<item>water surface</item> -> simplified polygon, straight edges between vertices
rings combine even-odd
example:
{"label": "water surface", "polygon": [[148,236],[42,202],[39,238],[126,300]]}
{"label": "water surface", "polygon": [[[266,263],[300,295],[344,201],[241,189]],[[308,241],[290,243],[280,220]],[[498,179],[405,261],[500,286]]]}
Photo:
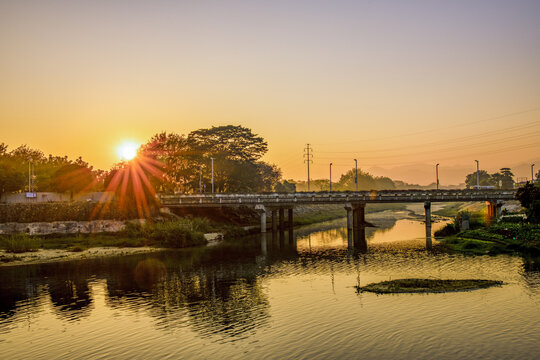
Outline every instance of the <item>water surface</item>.
{"label": "water surface", "polygon": [[[401,213],[368,215],[368,220],[381,226],[367,230],[369,250],[365,255],[348,248],[344,219],[298,229],[290,243],[288,234],[272,238],[271,234],[221,243],[215,246],[141,255],[51,264],[0,268],[0,353],[5,359],[68,358],[175,358],[220,359],[226,358],[269,359],[295,358],[324,359],[354,358],[375,359],[485,359],[534,358],[540,351],[540,276],[537,267],[517,256],[476,256],[449,255],[425,250],[424,224]],[[505,286],[474,291],[439,294],[405,294],[393,295],[357,294],[353,286],[406,277],[457,279],[470,278],[502,280]]]}

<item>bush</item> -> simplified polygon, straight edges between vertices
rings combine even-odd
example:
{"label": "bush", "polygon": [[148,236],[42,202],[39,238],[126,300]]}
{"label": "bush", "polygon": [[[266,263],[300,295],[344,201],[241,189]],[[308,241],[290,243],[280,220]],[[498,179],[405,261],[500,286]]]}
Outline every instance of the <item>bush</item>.
{"label": "bush", "polygon": [[458,233],[458,231],[454,223],[449,223],[439,230],[435,231],[434,235],[436,236],[434,237],[443,237],[453,235]]}
{"label": "bush", "polygon": [[40,242],[35,238],[28,235],[24,233],[18,233],[20,234],[15,234],[8,237],[4,240],[5,244],[4,245],[6,252],[11,253],[15,253],[32,252],[37,251],[40,246]]}
{"label": "bush", "polygon": [[[0,204],[0,222],[16,222],[20,223],[35,222],[74,221],[86,221],[94,219],[107,219],[122,220],[135,219],[140,217],[135,208],[120,209],[119,203],[113,202],[106,206],[100,203],[92,202],[52,203],[16,204]],[[151,209],[151,216],[158,215],[158,208]]]}
{"label": "bush", "polygon": [[147,231],[149,239],[154,241],[160,245],[171,248],[180,248],[185,247],[205,244],[206,240],[203,233],[192,230],[185,222],[177,221],[157,223],[151,225],[147,225],[148,227]]}
{"label": "bush", "polygon": [[[170,221],[153,223],[148,223],[144,225],[137,223],[126,223],[125,234],[131,238],[142,238],[150,240],[153,244],[171,248],[179,248],[205,244],[206,240],[202,232],[194,230],[192,225],[189,221],[178,220],[174,221]],[[197,227],[204,228],[203,223],[198,223]]]}

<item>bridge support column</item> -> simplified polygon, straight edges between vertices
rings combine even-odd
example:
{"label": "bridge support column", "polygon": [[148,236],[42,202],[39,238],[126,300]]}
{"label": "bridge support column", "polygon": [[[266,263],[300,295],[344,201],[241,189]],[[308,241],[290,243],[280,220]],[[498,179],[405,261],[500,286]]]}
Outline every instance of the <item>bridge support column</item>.
{"label": "bridge support column", "polygon": [[272,209],[272,231],[273,233],[277,232],[277,211],[276,209]]}
{"label": "bridge support column", "polygon": [[504,204],[504,202],[500,200],[497,200],[496,205],[496,215],[497,219],[500,219],[502,215],[502,208]]}
{"label": "bridge support column", "polygon": [[260,216],[260,229],[261,233],[265,233],[266,231],[267,226],[266,222],[267,218],[267,213],[266,209],[264,205],[256,205],[255,208],[256,211],[259,212]]}
{"label": "bridge support column", "polygon": [[290,233],[291,235],[293,231],[293,208],[288,208],[288,229]]}
{"label": "bridge support column", "polygon": [[431,202],[427,201],[424,204],[425,214],[426,234],[426,246],[427,250],[432,248],[431,227]]}
{"label": "bridge support column", "polygon": [[496,201],[487,201],[487,218],[486,220],[487,224],[491,224],[496,217],[497,213],[497,205]]}
{"label": "bridge support column", "polygon": [[280,232],[283,232],[285,228],[284,223],[285,223],[284,214],[284,208],[279,208],[279,228]]}
{"label": "bridge support column", "polygon": [[348,247],[351,248],[353,247],[353,205],[349,203],[347,203],[344,207],[347,213],[347,227],[348,243]]}
{"label": "bridge support column", "polygon": [[365,203],[358,203],[353,205],[353,239],[354,247],[358,248],[359,250],[363,252],[367,251],[367,243],[365,235]]}

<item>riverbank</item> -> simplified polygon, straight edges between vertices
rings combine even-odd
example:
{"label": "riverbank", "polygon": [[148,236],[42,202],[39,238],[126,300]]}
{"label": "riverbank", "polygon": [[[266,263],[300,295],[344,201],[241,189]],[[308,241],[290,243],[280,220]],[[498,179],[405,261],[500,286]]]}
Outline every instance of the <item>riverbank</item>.
{"label": "riverbank", "polygon": [[441,246],[446,249],[452,252],[457,252],[478,255],[512,254],[514,253],[525,254],[540,254],[540,225],[536,224],[523,224],[499,223],[488,227],[471,230],[466,230],[450,236],[440,239]]}

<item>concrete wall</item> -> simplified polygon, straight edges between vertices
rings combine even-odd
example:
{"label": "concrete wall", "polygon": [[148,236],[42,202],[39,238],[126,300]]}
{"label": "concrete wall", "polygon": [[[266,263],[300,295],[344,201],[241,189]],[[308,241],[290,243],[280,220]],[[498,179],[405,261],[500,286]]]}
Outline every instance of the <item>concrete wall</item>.
{"label": "concrete wall", "polygon": [[[67,202],[71,201],[71,197],[69,193],[41,192],[37,192],[35,198],[27,198],[26,193],[22,192],[23,193],[15,193],[3,194],[0,203],[25,203],[48,202]],[[92,193],[75,194],[73,198],[74,201],[91,201],[102,202],[111,200],[114,196],[114,194],[109,192],[90,192]]]}
{"label": "concrete wall", "polygon": [[[0,223],[0,235],[8,235],[18,233],[26,233],[30,235],[66,234],[76,234],[80,233],[85,234],[92,233],[115,232],[123,231],[126,225],[126,221],[110,220],[94,220],[90,221],[66,221],[50,222],[22,223]],[[144,223],[144,220],[132,220],[129,222],[135,222]]]}

